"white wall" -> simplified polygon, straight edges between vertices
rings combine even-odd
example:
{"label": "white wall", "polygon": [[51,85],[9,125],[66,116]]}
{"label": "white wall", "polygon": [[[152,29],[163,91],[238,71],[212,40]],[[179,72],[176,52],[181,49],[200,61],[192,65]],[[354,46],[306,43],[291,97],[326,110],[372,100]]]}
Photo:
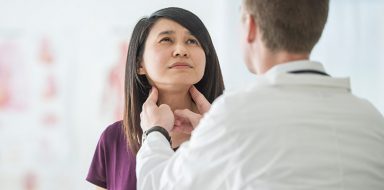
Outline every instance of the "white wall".
{"label": "white wall", "polygon": [[330,11],[329,20],[326,26],[323,36],[318,45],[315,49],[313,54],[313,58],[324,62],[327,70],[334,76],[350,76],[352,85],[352,92],[361,97],[370,100],[384,114],[384,19],[384,2],[379,0],[358,1],[338,0],[332,1]]}
{"label": "white wall", "polygon": [[[34,0],[30,1],[14,0],[0,0],[0,189],[58,189],[94,189],[84,181],[94,149],[100,134],[105,127],[117,119],[113,111],[119,103],[117,89],[110,86],[108,76],[112,69],[125,59],[120,46],[129,39],[132,28],[139,18],[165,6],[178,6],[191,10],[201,17],[211,34],[220,59],[227,90],[235,90],[252,81],[253,76],[247,71],[242,60],[239,42],[239,11],[240,1],[222,0],[205,1],[201,0],[164,0],[160,1],[148,0],[134,1],[124,0],[102,1],[80,0],[76,1],[58,0]],[[358,1],[338,0],[332,1],[329,19],[323,37],[313,53],[313,58],[323,62],[331,75],[338,76],[352,76],[352,90],[361,97],[369,99],[384,113],[384,67],[383,63],[384,13],[384,2],[377,0]]]}

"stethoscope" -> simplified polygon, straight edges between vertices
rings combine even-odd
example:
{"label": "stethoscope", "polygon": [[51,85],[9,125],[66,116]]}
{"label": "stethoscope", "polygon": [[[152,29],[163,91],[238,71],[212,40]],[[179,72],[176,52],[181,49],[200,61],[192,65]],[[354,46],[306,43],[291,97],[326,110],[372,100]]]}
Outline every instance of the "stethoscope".
{"label": "stethoscope", "polygon": [[321,71],[313,70],[307,69],[309,70],[296,70],[288,72],[288,73],[297,74],[316,74],[326,76],[330,76],[330,75],[326,73]]}

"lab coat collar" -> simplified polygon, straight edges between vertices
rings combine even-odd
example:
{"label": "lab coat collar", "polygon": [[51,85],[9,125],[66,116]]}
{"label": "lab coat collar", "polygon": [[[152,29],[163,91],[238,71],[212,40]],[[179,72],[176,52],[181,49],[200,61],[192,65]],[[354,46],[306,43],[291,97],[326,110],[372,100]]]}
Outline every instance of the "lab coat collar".
{"label": "lab coat collar", "polygon": [[276,65],[269,70],[265,75],[277,75],[283,73],[288,73],[292,71],[301,70],[314,70],[322,72],[325,72],[324,68],[321,63],[313,61],[307,60],[300,60],[296,61],[288,62],[285,63]]}
{"label": "lab coat collar", "polygon": [[333,77],[314,74],[293,74],[288,72],[300,70],[313,70],[323,72],[325,72],[324,68],[322,64],[318,62],[307,60],[298,60],[300,61],[286,62],[288,63],[279,64],[275,66],[265,73],[264,76],[267,80],[269,84],[276,85],[303,85],[320,86],[336,88],[342,88],[350,92],[350,78],[337,78]]}

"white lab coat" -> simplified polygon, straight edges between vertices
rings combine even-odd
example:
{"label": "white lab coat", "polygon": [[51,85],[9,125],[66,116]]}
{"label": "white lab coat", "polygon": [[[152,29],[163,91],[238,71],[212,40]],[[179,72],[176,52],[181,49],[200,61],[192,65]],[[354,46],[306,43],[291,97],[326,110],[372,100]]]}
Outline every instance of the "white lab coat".
{"label": "white lab coat", "polygon": [[190,141],[182,144],[178,151],[173,152],[168,143],[161,133],[154,132],[149,135],[137,155],[137,169],[136,167],[138,189],[190,190],[241,189],[284,190],[290,189],[353,190],[384,190],[384,118],[370,103],[351,94],[350,90],[349,79],[340,79],[314,74],[288,74],[294,70],[310,70],[325,71],[320,63],[308,61],[297,61],[276,66],[262,76],[257,76],[251,87],[235,93],[227,93],[217,100],[192,134]]}

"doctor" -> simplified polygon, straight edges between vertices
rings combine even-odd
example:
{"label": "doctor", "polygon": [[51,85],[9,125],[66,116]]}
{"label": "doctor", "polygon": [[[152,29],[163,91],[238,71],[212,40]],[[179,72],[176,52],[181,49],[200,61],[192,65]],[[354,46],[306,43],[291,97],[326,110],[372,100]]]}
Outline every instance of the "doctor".
{"label": "doctor", "polygon": [[[321,63],[310,60],[310,52],[321,36],[328,14],[328,0],[244,0],[242,8],[242,39],[246,64],[250,72],[256,74],[254,83],[249,88],[233,93],[228,93],[219,98],[211,107],[200,93],[192,87],[190,92],[204,117],[186,110],[179,110],[172,113],[167,105],[157,105],[157,91],[154,87],[143,108],[141,126],[144,132],[145,139],[137,156],[137,169],[138,189],[162,189],[166,190],[177,189],[270,189],[340,189],[359,190],[363,189],[378,190],[384,189],[384,118],[371,103],[351,94],[349,78],[335,78],[326,73]],[[185,143],[174,153],[167,138],[173,127],[189,127],[195,127],[190,140]]]}

